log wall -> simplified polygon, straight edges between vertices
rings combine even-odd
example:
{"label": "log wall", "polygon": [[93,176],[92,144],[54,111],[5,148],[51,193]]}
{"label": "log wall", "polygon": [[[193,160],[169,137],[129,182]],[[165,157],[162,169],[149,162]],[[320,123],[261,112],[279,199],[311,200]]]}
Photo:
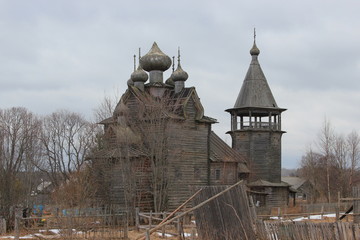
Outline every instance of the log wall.
{"label": "log wall", "polygon": [[247,130],[245,131],[239,130],[231,132],[233,148],[243,154],[248,160],[248,165],[251,172],[250,177],[250,181],[255,181],[261,179],[271,182],[280,183],[281,181],[281,139],[282,133],[281,131],[259,130]]}
{"label": "log wall", "polygon": [[208,142],[209,129],[211,128],[211,124],[205,123],[197,122],[195,118],[196,114],[196,109],[192,100],[190,100],[187,105],[186,111],[187,119],[178,121],[171,121],[169,124],[167,129],[169,138],[168,145],[169,152],[168,161],[170,168],[170,182],[168,196],[169,209],[174,209],[186,200],[190,195],[190,187],[196,185],[200,186],[207,185],[208,181],[208,163],[209,159]]}

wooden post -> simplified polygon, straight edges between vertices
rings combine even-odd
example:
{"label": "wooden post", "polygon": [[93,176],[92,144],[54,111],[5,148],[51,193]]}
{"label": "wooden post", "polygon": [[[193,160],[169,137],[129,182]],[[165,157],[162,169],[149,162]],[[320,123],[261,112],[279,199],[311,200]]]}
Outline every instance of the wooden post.
{"label": "wooden post", "polygon": [[340,221],[339,220],[340,215],[339,208],[337,205],[335,209],[336,211],[336,221]]}
{"label": "wooden post", "polygon": [[146,230],[146,240],[150,240],[150,234],[149,230]]}
{"label": "wooden post", "polygon": [[149,224],[149,229],[153,228],[152,227],[152,211],[150,211]]}
{"label": "wooden post", "polygon": [[183,217],[179,218],[178,217],[177,225],[178,239],[181,240],[182,238],[183,233],[182,228]]}
{"label": "wooden post", "polygon": [[321,208],[321,219],[323,219],[324,211],[324,205],[322,205]]}
{"label": "wooden post", "polygon": [[125,220],[124,233],[124,238],[127,239],[128,239],[128,228],[129,224],[128,219],[128,215],[126,212],[125,216]]}
{"label": "wooden post", "polygon": [[19,240],[20,234],[20,225],[21,211],[19,207],[15,207],[15,224],[14,228],[15,234],[15,240]]}
{"label": "wooden post", "polygon": [[139,231],[140,227],[140,220],[139,217],[140,219],[139,212],[139,208],[135,208],[135,218],[136,230]]}
{"label": "wooden post", "polygon": [[[296,205],[296,193],[291,194],[293,195],[293,207],[297,206]],[[280,130],[279,128],[278,130]]]}
{"label": "wooden post", "polygon": [[250,109],[249,112],[249,128],[252,128],[252,115]]}
{"label": "wooden post", "polygon": [[[165,226],[163,226],[162,229],[162,238],[166,237],[165,236]],[[165,211],[162,215],[163,219],[166,219],[166,213]]]}
{"label": "wooden post", "polygon": [[254,219],[252,219],[254,223],[256,220],[256,211],[255,206],[252,195],[250,195],[249,198],[250,202],[250,206],[252,217]]}
{"label": "wooden post", "polygon": [[278,207],[278,217],[279,221],[281,217],[281,209],[282,208]]}
{"label": "wooden post", "polygon": [[15,232],[15,240],[19,240],[20,235],[19,224],[19,219],[16,215],[15,217],[15,224],[14,228]]}
{"label": "wooden post", "polygon": [[196,239],[196,233],[195,228],[192,228],[191,235],[191,239],[194,240]]}
{"label": "wooden post", "polygon": [[[354,219],[354,223],[358,224],[359,222],[360,224],[360,214],[359,216],[360,210],[360,201],[358,200],[354,200],[353,203],[353,209]],[[359,199],[360,197],[360,192],[358,187],[353,187],[352,191],[353,193],[353,198],[355,199]]]}

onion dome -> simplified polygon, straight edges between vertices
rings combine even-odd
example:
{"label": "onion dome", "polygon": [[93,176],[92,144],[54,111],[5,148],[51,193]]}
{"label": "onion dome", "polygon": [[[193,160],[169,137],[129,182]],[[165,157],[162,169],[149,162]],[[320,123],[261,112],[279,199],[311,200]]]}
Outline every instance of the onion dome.
{"label": "onion dome", "polygon": [[154,42],[151,49],[150,50],[147,54],[140,59],[140,64],[144,70],[148,71],[149,72],[155,70],[162,71],[166,71],[171,65],[171,61],[170,57],[165,54],[159,49],[158,45]]}
{"label": "onion dome", "polygon": [[134,83],[132,79],[131,78],[127,81],[127,85],[130,86],[134,86]]}
{"label": "onion dome", "polygon": [[131,75],[130,81],[131,79],[134,82],[146,82],[148,78],[148,76],[146,72],[141,68],[141,65],[139,65],[136,71],[134,71]]}
{"label": "onion dome", "polygon": [[172,73],[171,77],[174,82],[179,81],[185,81],[188,79],[188,75],[187,72],[184,71],[181,66],[180,62],[179,62],[176,70]]}
{"label": "onion dome", "polygon": [[250,50],[250,54],[253,56],[258,56],[260,53],[260,51],[257,47],[255,41],[254,42],[252,49]]}
{"label": "onion dome", "polygon": [[172,78],[172,74],[165,82],[167,84],[171,86],[174,86],[175,84]]}

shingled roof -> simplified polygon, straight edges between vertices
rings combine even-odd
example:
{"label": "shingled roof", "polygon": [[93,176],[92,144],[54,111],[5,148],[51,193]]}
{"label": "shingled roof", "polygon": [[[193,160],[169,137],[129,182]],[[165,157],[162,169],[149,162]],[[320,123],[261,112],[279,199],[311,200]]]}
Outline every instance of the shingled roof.
{"label": "shingled roof", "polygon": [[238,162],[239,164],[239,169],[241,172],[248,173],[250,172],[248,168],[247,167],[246,162],[243,156],[239,153],[226,144],[221,138],[212,131],[211,130],[210,137],[210,160],[213,162]]}
{"label": "shingled roof", "polygon": [[296,177],[282,177],[281,179],[282,181],[287,183],[292,186],[292,188],[296,190],[301,187],[304,183],[306,183],[307,180],[302,178]]}
{"label": "shingled roof", "polygon": [[239,94],[235,103],[234,108],[254,107],[267,108],[278,108],[277,104],[274,98],[265,76],[258,61],[258,55],[260,52],[257,48],[254,41],[254,45],[250,52],[252,56],[252,60],[249,67]]}

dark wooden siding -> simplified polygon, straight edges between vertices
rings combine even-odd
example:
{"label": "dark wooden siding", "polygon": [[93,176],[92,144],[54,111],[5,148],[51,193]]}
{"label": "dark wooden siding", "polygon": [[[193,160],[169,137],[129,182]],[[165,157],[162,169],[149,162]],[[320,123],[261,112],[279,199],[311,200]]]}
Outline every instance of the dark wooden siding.
{"label": "dark wooden siding", "polygon": [[282,132],[278,131],[258,131],[254,130],[252,131],[235,131],[231,133],[233,141],[233,148],[237,150],[241,153],[247,158],[248,162],[248,166],[251,172],[250,177],[250,181],[254,181],[258,179],[262,179],[267,181],[279,183],[281,182],[281,140]]}
{"label": "dark wooden siding", "polygon": [[169,134],[169,159],[171,185],[169,186],[168,203],[170,209],[174,209],[187,199],[190,195],[190,186],[197,185],[207,185],[208,175],[208,143],[207,145],[208,137],[208,131],[209,125],[207,124],[197,122],[193,119],[189,119],[184,121],[174,121],[169,124],[169,129],[167,130]]}
{"label": "dark wooden siding", "polygon": [[240,179],[238,179],[237,168],[237,163],[233,162],[227,162],[229,163],[223,162],[214,162],[209,166],[211,166],[210,185],[231,185],[235,183]]}
{"label": "dark wooden siding", "polygon": [[262,207],[266,206],[270,208],[273,207],[280,207],[285,206],[287,205],[289,200],[288,187],[280,187],[267,186],[263,187],[251,187],[251,190],[255,192],[261,192],[265,194],[251,194],[254,195],[254,199],[253,197],[255,204],[258,200],[260,205]]}
{"label": "dark wooden siding", "polygon": [[96,176],[99,181],[99,190],[97,196],[99,202],[106,204],[116,205],[123,209],[132,209],[139,206],[142,210],[152,210],[153,202],[151,194],[150,183],[149,162],[144,158],[135,158],[129,163],[125,163],[126,159],[116,158],[107,159],[105,158],[96,160],[95,170],[94,168]]}

